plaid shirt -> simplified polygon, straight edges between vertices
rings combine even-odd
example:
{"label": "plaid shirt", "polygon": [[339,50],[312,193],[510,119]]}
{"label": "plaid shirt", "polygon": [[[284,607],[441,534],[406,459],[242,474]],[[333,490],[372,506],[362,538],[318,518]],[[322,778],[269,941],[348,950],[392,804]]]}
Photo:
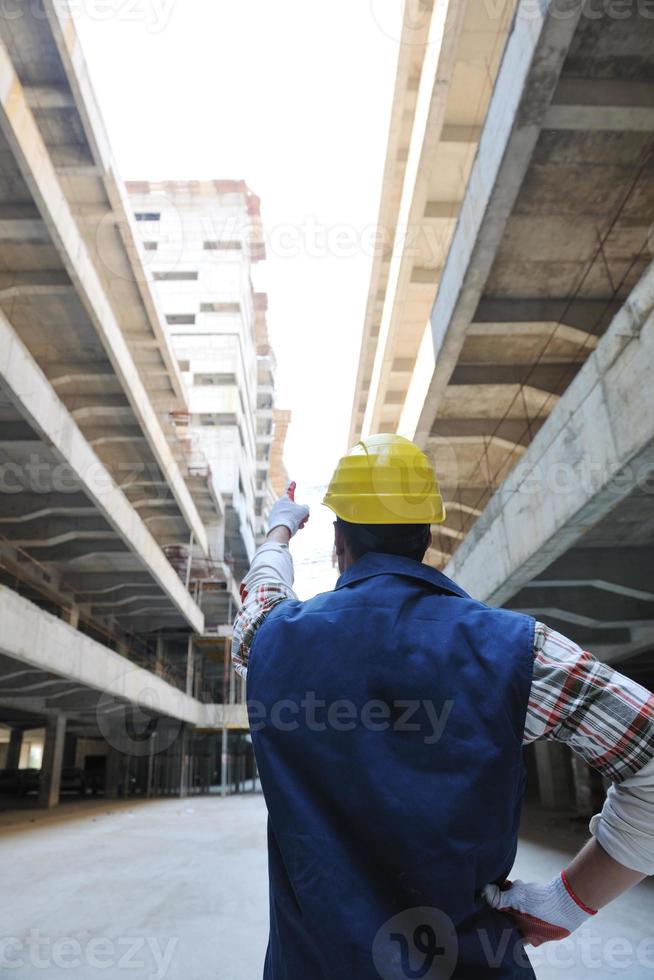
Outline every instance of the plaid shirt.
{"label": "plaid shirt", "polygon": [[[542,737],[565,742],[591,766],[617,784],[637,772],[654,759],[654,695],[642,686],[595,659],[575,643],[541,623],[536,623],[533,678],[522,744],[528,744]],[[246,676],[249,653],[255,634],[271,610],[280,602],[297,597],[291,587],[280,581],[260,583],[249,596],[234,625],[232,656],[235,669],[241,676]]]}

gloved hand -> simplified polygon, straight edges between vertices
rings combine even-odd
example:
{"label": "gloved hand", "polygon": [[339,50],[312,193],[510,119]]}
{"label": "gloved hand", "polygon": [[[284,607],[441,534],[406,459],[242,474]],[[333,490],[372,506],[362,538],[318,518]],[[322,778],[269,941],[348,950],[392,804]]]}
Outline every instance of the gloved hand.
{"label": "gloved hand", "polygon": [[310,513],[309,508],[305,505],[296,504],[294,499],[296,484],[293,480],[289,485],[284,495],[275,502],[270,512],[268,526],[268,532],[279,526],[285,526],[290,532],[292,536],[305,525],[309,518]]}
{"label": "gloved hand", "polygon": [[525,883],[519,880],[512,883],[507,882],[502,886],[487,884],[483,890],[483,896],[493,908],[508,912],[527,943],[536,947],[545,942],[564,939],[596,913],[575,896],[563,872],[547,884]]}

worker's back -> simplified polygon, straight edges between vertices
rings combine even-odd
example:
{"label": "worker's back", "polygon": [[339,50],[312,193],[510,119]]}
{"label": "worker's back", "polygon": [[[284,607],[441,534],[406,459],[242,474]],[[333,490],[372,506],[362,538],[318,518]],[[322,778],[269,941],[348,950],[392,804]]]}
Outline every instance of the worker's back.
{"label": "worker's back", "polygon": [[437,978],[534,977],[509,918],[488,908],[478,892],[486,883],[503,879],[513,864],[523,780],[521,745],[533,663],[533,621],[528,617],[484,607],[435,570],[408,559],[368,553],[340,578],[336,590],[306,602],[281,602],[259,629],[250,655],[248,697],[254,746],[270,817],[271,936],[265,975],[268,980],[316,980],[420,977]]}

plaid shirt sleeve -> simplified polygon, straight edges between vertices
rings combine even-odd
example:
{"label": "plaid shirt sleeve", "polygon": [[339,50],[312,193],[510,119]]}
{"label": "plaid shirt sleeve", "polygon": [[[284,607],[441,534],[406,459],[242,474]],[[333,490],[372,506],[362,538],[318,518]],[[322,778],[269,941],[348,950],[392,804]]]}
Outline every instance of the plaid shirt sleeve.
{"label": "plaid shirt sleeve", "polygon": [[539,738],[549,738],[565,742],[590,765],[614,782],[619,783],[636,773],[654,758],[654,695],[642,686],[600,662],[570,640],[541,623],[537,623],[535,636],[534,671],[523,742],[527,744]]}
{"label": "plaid shirt sleeve", "polygon": [[232,644],[232,661],[234,668],[239,675],[246,677],[250,649],[257,631],[273,608],[279,603],[290,598],[296,598],[294,590],[282,582],[269,582],[257,586],[253,593],[247,593],[244,606],[238,615],[234,624]]}
{"label": "plaid shirt sleeve", "polygon": [[293,564],[288,545],[266,540],[258,549],[253,559],[249,570],[240,587],[240,594],[243,606],[234,623],[232,643],[232,662],[235,670],[241,677],[246,677],[250,650],[256,633],[270,612],[279,602],[289,599],[297,599],[293,586],[294,575]]}

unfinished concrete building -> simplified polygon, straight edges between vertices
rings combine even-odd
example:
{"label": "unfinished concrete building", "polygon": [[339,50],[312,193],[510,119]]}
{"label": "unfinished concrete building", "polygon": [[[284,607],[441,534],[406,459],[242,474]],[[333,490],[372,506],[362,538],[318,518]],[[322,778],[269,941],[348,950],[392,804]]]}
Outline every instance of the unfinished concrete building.
{"label": "unfinished concrete building", "polygon": [[[255,512],[257,367],[254,300],[248,264],[263,257],[257,200],[241,182],[174,185],[172,209],[187,220],[183,250],[173,234],[165,245],[119,179],[68,6],[48,1],[0,22],[0,520],[0,791],[53,806],[63,790],[117,795],[197,792],[221,784],[223,792],[252,773],[242,686],[229,669],[226,649],[238,598],[238,582],[260,529]],[[201,223],[204,204],[248,219],[230,239]]]}
{"label": "unfinished concrete building", "polygon": [[225,557],[239,580],[246,571],[269,508],[268,453],[272,432],[272,413],[274,394],[274,356],[268,340],[266,322],[267,296],[254,290],[251,267],[265,258],[259,199],[241,180],[191,181],[129,181],[127,188],[151,273],[166,321],[166,330],[187,390],[189,413],[177,416],[177,423],[194,451],[207,460],[215,477],[215,490],[224,503],[225,520],[214,541],[218,553]]}
{"label": "unfinished concrete building", "polygon": [[[654,270],[650,262],[654,205],[654,21],[643,5],[567,2],[475,4],[452,0],[427,15],[416,0],[402,38],[379,220],[383,245],[373,264],[349,441],[372,431],[398,431],[427,449],[440,475],[448,515],[445,524],[433,528],[434,545],[427,558],[481,600],[530,612],[650,687],[654,682],[654,387]],[[547,805],[570,805],[586,813],[594,779],[576,759],[574,773],[565,745],[537,743],[532,782]]]}

